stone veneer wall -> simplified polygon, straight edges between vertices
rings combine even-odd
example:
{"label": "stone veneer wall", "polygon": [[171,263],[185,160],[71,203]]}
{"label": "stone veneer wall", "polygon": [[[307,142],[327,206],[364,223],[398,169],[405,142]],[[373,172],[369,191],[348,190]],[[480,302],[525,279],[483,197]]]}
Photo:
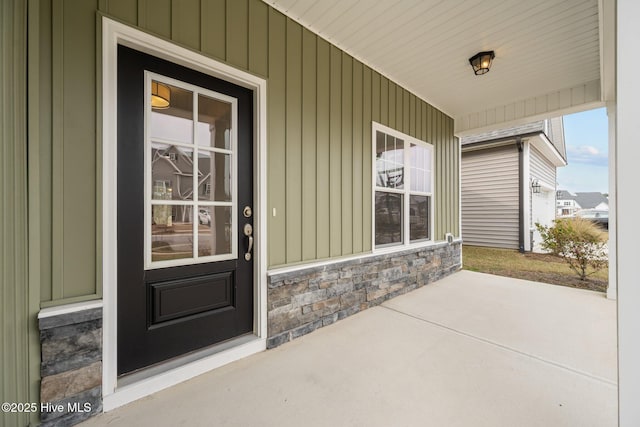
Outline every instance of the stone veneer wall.
{"label": "stone veneer wall", "polygon": [[[102,308],[94,308],[81,311],[43,318],[39,319],[42,358],[41,363],[41,409],[41,426],[71,426],[102,411]],[[46,411],[47,403],[51,409]]]}
{"label": "stone veneer wall", "polygon": [[373,306],[442,278],[460,269],[461,242],[457,241],[451,244],[439,243],[431,246],[343,261],[327,265],[300,269],[291,272],[268,274],[268,336],[267,347],[272,348]]}

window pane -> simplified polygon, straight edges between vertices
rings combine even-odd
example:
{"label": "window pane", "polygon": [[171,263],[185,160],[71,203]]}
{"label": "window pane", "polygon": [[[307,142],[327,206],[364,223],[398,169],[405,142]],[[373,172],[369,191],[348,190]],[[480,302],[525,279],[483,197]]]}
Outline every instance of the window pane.
{"label": "window pane", "polygon": [[[380,187],[404,189],[404,141],[382,133],[377,131],[376,140],[376,170],[377,176],[376,181],[376,185]],[[382,140],[384,136],[384,145]]]}
{"label": "window pane", "polygon": [[223,254],[230,254],[232,251],[231,239],[232,221],[232,208],[225,206],[217,206],[213,207],[207,206],[201,206],[199,209],[198,242],[198,256],[202,257]]}
{"label": "window pane", "polygon": [[410,199],[410,241],[426,239],[430,238],[429,233],[429,217],[430,209],[429,205],[430,197],[426,196],[411,195],[409,201]]}
{"label": "window pane", "polygon": [[432,191],[431,186],[431,151],[429,148],[417,145],[411,144],[410,151],[411,162],[410,160],[411,168],[411,182],[410,187],[411,191],[430,192]]}
{"label": "window pane", "polygon": [[380,192],[375,192],[375,245],[382,245],[402,242],[402,204],[403,196],[399,194]]}
{"label": "window pane", "polygon": [[232,104],[202,95],[198,95],[198,120],[197,135],[198,145],[226,149],[231,149],[230,133],[231,127]]}
{"label": "window pane", "polygon": [[193,200],[193,150],[189,148],[179,147],[173,145],[157,143],[152,143],[151,165],[152,173],[152,199],[157,200]]}
{"label": "window pane", "polygon": [[[151,114],[150,133],[152,139],[157,138],[191,144],[193,143],[193,93],[189,91],[167,84],[159,83],[162,95],[167,96],[163,91],[168,87],[169,106],[165,108],[152,108]],[[152,81],[152,87],[157,87],[158,82]]]}
{"label": "window pane", "polygon": [[198,157],[199,181],[199,199],[211,201],[232,201],[232,186],[231,155],[200,150]]}
{"label": "window pane", "polygon": [[192,224],[193,210],[192,206],[152,205],[151,238],[151,256],[153,262],[187,258],[193,258],[193,231]]}

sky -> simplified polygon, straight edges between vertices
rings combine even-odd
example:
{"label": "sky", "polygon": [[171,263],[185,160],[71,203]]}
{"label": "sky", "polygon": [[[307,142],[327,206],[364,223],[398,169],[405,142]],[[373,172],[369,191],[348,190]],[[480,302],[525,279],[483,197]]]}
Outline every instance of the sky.
{"label": "sky", "polygon": [[608,193],[608,120],[605,107],[584,112],[564,116],[564,128],[568,165],[558,168],[557,180],[559,190],[567,190],[573,193],[578,192],[595,192]]}

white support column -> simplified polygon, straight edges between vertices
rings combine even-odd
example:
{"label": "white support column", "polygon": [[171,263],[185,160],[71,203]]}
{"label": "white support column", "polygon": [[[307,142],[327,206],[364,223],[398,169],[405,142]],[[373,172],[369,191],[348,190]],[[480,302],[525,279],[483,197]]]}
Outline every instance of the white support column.
{"label": "white support column", "polygon": [[617,237],[616,206],[617,192],[616,177],[617,173],[616,162],[616,150],[617,146],[616,135],[616,104],[612,102],[607,104],[608,126],[608,139],[609,193],[609,205],[610,209],[609,220],[609,240],[608,245],[609,267],[609,281],[607,291],[607,298],[617,300]]}
{"label": "white support column", "polygon": [[638,79],[638,71],[640,67],[640,57],[637,50],[640,37],[640,3],[636,0],[617,0],[617,116],[616,123],[617,145],[615,177],[617,186],[615,212],[616,220],[618,299],[619,427],[640,427],[640,406],[638,402],[640,391],[640,271],[639,266],[640,222],[639,218],[640,202],[638,187],[640,180],[640,168],[638,164],[640,153],[640,86]]}
{"label": "white support column", "polygon": [[520,184],[524,186],[522,193],[523,199],[523,218],[521,218],[523,230],[524,230],[524,251],[531,251],[531,234],[532,230],[531,217],[531,184],[530,157],[531,149],[530,151],[531,144],[529,140],[523,140],[523,172],[524,182]]}

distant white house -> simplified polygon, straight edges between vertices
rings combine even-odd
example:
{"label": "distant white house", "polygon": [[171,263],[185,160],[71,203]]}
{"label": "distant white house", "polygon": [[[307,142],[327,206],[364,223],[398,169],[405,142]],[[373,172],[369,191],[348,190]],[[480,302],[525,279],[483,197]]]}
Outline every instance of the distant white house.
{"label": "distant white house", "polygon": [[554,118],[506,129],[462,138],[461,187],[462,221],[462,237],[466,245],[519,249],[521,251],[539,251],[540,236],[535,227],[536,222],[549,226],[556,217],[556,169],[567,164],[562,118]]}
{"label": "distant white house", "polygon": [[560,190],[557,192],[556,211],[556,217],[568,217],[575,216],[578,212],[586,210],[599,211],[609,211],[609,204],[608,197],[601,193],[597,192],[578,192],[574,194],[564,190]]}

